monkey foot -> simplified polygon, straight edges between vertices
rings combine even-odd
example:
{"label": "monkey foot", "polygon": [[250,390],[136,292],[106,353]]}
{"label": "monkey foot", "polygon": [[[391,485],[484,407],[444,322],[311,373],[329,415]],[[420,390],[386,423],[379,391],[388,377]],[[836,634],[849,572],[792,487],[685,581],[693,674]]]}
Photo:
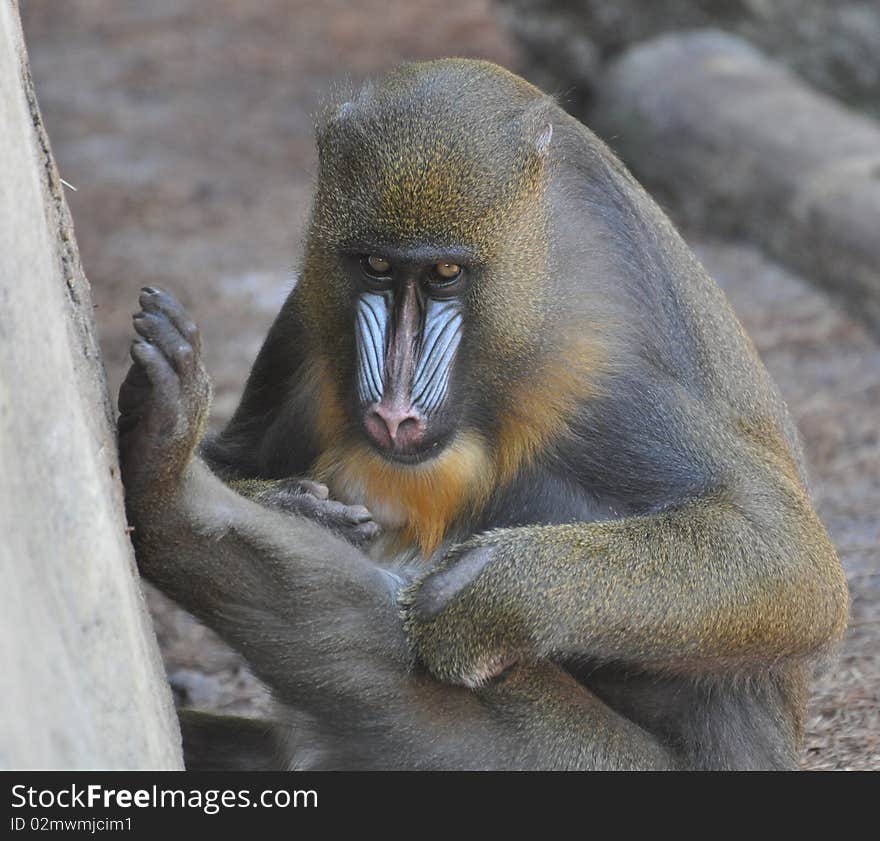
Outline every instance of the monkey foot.
{"label": "monkey foot", "polygon": [[133,324],[138,336],[131,345],[132,365],[119,392],[119,438],[122,475],[128,492],[169,487],[179,481],[200,438],[210,403],[211,385],[201,361],[199,331],[177,300],[167,293],[147,287],[141,290],[139,301],[141,310],[133,316]]}

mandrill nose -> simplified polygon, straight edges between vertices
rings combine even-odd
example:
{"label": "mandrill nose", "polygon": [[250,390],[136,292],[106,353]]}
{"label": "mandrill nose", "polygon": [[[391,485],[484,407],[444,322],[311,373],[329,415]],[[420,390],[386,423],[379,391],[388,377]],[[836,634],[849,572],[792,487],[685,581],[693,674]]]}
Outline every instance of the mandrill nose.
{"label": "mandrill nose", "polygon": [[374,405],[369,411],[365,420],[366,430],[372,440],[383,449],[408,450],[416,447],[423,437],[425,430],[424,420],[418,412],[410,406],[390,406],[380,403]]}

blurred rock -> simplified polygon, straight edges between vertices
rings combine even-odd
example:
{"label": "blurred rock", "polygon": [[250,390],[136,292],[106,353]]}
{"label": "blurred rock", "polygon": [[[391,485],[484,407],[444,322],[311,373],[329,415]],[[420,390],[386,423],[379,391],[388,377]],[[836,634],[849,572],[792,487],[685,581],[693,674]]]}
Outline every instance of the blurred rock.
{"label": "blurred rock", "polygon": [[[847,102],[880,115],[880,4],[875,0],[653,0],[502,0],[510,24],[526,49],[537,71],[535,80],[566,92],[571,84],[576,86],[580,95],[595,82],[593,57],[607,59],[633,44],[670,31],[714,27],[743,36],[823,90]],[[591,56],[589,63],[580,59],[581,54]]]}
{"label": "blurred rock", "polygon": [[504,20],[524,49],[529,62],[524,70],[529,80],[542,89],[559,96],[566,108],[577,114],[583,112],[590,104],[601,67],[600,49],[589,36],[587,27],[582,26],[577,14],[572,15],[566,11],[566,4],[533,2],[529,0],[503,0],[502,5]]}
{"label": "blurred rock", "polygon": [[681,35],[667,35],[632,48],[610,65],[594,114],[594,124],[646,184],[675,209],[676,217],[696,227],[749,236],[776,256],[827,288],[880,335],[880,125],[812,89],[778,64],[766,58],[744,40],[714,30]]}

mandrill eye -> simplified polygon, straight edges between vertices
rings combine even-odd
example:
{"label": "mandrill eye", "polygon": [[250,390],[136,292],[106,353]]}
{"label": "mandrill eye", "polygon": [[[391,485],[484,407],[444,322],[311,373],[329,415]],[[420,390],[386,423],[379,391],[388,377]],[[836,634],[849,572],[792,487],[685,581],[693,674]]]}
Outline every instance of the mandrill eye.
{"label": "mandrill eye", "polygon": [[461,273],[462,270],[460,265],[450,262],[441,262],[434,265],[434,272],[441,281],[451,281],[456,279]]}
{"label": "mandrill eye", "polygon": [[380,278],[384,279],[389,277],[391,269],[390,261],[378,255],[370,255],[362,258],[362,266],[365,273],[373,278]]}
{"label": "mandrill eye", "polygon": [[449,261],[442,261],[433,265],[426,280],[428,294],[435,298],[442,299],[457,296],[462,290],[465,273],[462,265]]}

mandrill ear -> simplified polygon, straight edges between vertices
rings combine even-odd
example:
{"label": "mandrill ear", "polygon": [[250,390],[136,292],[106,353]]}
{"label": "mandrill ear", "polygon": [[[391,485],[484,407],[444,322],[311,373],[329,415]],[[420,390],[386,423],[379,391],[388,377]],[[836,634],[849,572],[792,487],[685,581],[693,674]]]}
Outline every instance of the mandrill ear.
{"label": "mandrill ear", "polygon": [[349,138],[353,136],[357,139],[357,121],[353,118],[367,105],[374,95],[374,85],[370,82],[366,82],[357,93],[324,103],[316,121],[315,129],[318,151],[322,152],[325,146],[338,141],[340,137]]}
{"label": "mandrill ear", "polygon": [[331,122],[336,123],[341,123],[346,121],[354,113],[355,105],[353,101],[346,101],[339,105],[332,117]]}
{"label": "mandrill ear", "polygon": [[316,137],[319,153],[330,139],[338,135],[340,129],[347,125],[355,110],[355,102],[348,100],[332,108],[328,108],[318,121],[316,127]]}
{"label": "mandrill ear", "polygon": [[535,155],[539,161],[543,163],[549,158],[551,143],[554,131],[550,107],[554,104],[546,98],[539,98],[532,102],[517,119],[522,138],[525,143],[526,154],[530,156]]}
{"label": "mandrill ear", "polygon": [[552,123],[547,123],[539,132],[534,142],[534,146],[536,151],[541,158],[547,158],[553,133],[553,127]]}

